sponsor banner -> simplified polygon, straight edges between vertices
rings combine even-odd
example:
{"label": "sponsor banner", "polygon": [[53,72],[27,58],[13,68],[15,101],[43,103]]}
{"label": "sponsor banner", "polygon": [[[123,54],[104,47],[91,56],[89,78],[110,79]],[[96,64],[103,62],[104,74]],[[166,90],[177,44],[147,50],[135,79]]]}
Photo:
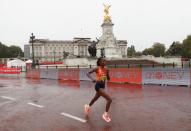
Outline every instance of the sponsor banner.
{"label": "sponsor banner", "polygon": [[79,81],[80,77],[79,76],[80,69],[74,68],[66,68],[62,69],[58,69],[58,79],[61,80],[75,80]]}
{"label": "sponsor banner", "polygon": [[[87,77],[87,73],[93,69],[87,68],[83,68],[81,69],[80,70],[80,80],[86,80],[91,81],[91,79]],[[96,79],[96,75],[97,74],[93,73],[91,74],[92,78]]]}
{"label": "sponsor banner", "polygon": [[58,69],[40,69],[40,78],[49,79],[56,79],[57,81],[58,77]]}
{"label": "sponsor banner", "polygon": [[21,68],[10,68],[6,67],[4,68],[0,68],[0,74],[20,74],[21,72]]}
{"label": "sponsor banner", "polygon": [[[111,68],[110,70],[109,68],[110,82],[118,82],[116,83],[127,82],[132,83],[141,84],[142,80],[142,76],[141,69],[139,68],[133,68],[135,69],[131,68],[129,69],[127,68]],[[87,80],[91,81],[90,80],[87,76],[87,73],[91,70],[93,69],[85,68],[84,69],[80,69],[80,80]],[[97,74],[93,73],[90,75],[94,78],[96,78],[96,75]]]}
{"label": "sponsor banner", "polygon": [[171,85],[188,85],[189,87],[190,83],[190,69],[186,68],[173,68],[175,69],[167,68],[143,68],[142,76],[143,80],[142,83],[145,84],[154,84]]}
{"label": "sponsor banner", "polygon": [[111,68],[110,70],[109,68],[110,82],[120,82],[118,83],[123,82],[132,83],[141,84],[142,82],[142,69],[140,68]]}
{"label": "sponsor banner", "polygon": [[31,70],[27,70],[26,74],[26,78],[40,79],[40,70],[36,69],[29,69]]}

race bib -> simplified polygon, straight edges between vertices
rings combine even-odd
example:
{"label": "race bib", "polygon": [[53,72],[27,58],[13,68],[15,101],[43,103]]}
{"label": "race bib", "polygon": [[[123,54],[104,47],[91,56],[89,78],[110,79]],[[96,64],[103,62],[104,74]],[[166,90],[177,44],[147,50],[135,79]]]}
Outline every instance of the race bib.
{"label": "race bib", "polygon": [[101,81],[106,81],[107,77],[104,75],[102,76],[101,77]]}

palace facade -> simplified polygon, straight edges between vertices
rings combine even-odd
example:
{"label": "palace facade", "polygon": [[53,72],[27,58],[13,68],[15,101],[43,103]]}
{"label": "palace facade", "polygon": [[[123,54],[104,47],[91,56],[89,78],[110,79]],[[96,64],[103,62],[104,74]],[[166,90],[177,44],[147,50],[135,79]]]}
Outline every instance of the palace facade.
{"label": "palace facade", "polygon": [[[88,46],[89,46],[94,42],[90,39],[92,38],[75,38],[72,40],[58,40],[40,39],[34,39],[33,45],[34,49],[34,54],[35,60],[42,61],[62,61],[64,57],[64,53],[66,52],[69,54],[68,57],[89,57]],[[119,47],[119,51],[122,53],[123,57],[126,57],[127,55],[127,41],[125,40],[117,40],[117,43]],[[32,59],[32,44],[30,41],[29,44],[25,45],[24,48],[24,52],[25,58],[29,58]]]}

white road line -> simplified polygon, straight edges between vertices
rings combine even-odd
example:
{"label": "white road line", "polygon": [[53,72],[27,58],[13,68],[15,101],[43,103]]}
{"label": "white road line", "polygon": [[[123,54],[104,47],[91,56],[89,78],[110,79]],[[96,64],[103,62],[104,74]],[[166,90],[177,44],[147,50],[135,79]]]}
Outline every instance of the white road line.
{"label": "white road line", "polygon": [[1,98],[2,98],[14,101],[17,99],[5,96],[1,96]]}
{"label": "white road line", "polygon": [[68,114],[63,112],[63,113],[60,114],[70,118],[77,120],[84,123],[88,121],[83,119],[82,119],[78,117]]}
{"label": "white road line", "polygon": [[39,108],[43,108],[43,106],[32,103],[26,103],[28,104]]}
{"label": "white road line", "polygon": [[9,101],[7,102],[2,103],[1,102],[0,107],[4,105],[12,102],[13,101]]}

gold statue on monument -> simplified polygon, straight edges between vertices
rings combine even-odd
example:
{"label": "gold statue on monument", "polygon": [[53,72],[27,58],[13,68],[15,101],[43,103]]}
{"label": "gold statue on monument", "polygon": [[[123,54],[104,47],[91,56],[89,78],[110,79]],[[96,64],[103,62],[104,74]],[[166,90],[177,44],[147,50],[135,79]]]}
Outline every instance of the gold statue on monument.
{"label": "gold statue on monument", "polygon": [[104,4],[105,9],[104,10],[105,15],[104,16],[104,23],[108,23],[111,22],[111,17],[109,15],[109,7],[110,9],[111,5],[106,5]]}

